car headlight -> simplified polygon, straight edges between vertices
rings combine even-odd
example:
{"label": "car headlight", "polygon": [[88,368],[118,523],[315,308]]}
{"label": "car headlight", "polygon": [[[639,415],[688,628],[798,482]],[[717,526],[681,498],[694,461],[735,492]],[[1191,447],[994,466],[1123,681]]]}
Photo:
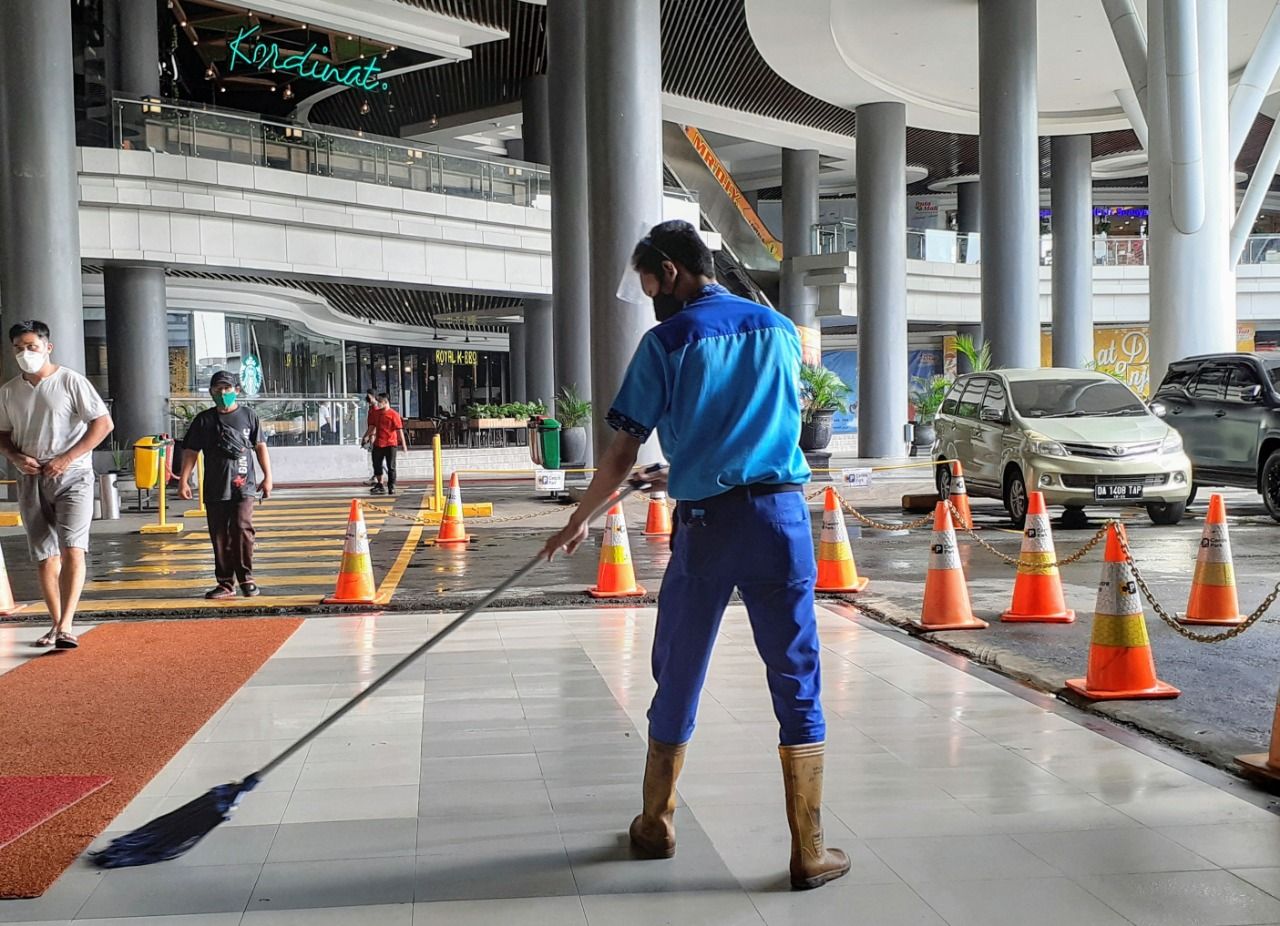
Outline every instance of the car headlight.
{"label": "car headlight", "polygon": [[1168,454],[1177,453],[1183,451],[1183,441],[1180,435],[1176,430],[1171,429],[1161,445],[1161,452]]}
{"label": "car headlight", "polygon": [[1053,457],[1066,457],[1071,455],[1060,442],[1042,439],[1032,439],[1029,443],[1030,452],[1037,455]]}

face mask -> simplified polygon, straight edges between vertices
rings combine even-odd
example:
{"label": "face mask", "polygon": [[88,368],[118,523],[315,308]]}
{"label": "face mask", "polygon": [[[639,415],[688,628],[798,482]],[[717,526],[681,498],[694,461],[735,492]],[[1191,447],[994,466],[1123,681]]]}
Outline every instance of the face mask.
{"label": "face mask", "polygon": [[219,394],[219,401],[224,408],[230,408],[236,403],[238,396],[234,391],[228,391]]}
{"label": "face mask", "polygon": [[33,351],[24,349],[18,353],[16,359],[19,366],[26,374],[35,374],[47,363],[48,355],[42,351]]}
{"label": "face mask", "polygon": [[683,309],[685,304],[680,298],[673,294],[659,293],[652,298],[654,314],[659,323],[664,322]]}

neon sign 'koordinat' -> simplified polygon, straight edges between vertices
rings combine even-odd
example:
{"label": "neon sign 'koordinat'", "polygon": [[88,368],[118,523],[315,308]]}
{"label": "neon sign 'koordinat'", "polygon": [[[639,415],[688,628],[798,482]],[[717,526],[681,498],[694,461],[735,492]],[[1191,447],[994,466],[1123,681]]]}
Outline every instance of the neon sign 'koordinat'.
{"label": "neon sign 'koordinat'", "polygon": [[[242,49],[242,43],[254,38],[261,26],[249,28],[241,27],[238,34],[228,45],[230,52],[229,70],[235,70],[238,63],[261,71],[270,70],[295,73],[301,77],[372,91],[387,90],[388,84],[379,79],[380,69],[377,56],[372,57],[370,61],[341,69],[327,62],[313,60],[318,45],[312,44],[302,53],[283,52],[276,42],[268,43],[258,38],[255,43]],[[321,54],[328,54],[330,49],[326,46],[321,49]]]}

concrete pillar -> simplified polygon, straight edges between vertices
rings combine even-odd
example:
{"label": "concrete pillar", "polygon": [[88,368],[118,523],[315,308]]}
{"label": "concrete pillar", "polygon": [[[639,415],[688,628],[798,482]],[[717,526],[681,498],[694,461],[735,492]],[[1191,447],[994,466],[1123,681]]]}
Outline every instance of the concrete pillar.
{"label": "concrete pillar", "polygon": [[[598,457],[612,436],[604,420],[637,344],[654,322],[651,307],[618,300],[616,295],[622,275],[630,271],[630,256],[638,240],[662,218],[661,98],[659,0],[592,0],[586,11],[586,106],[591,248],[591,362],[595,450]],[[646,462],[656,457],[656,447],[641,453]]]}
{"label": "concrete pillar", "polygon": [[526,363],[527,351],[526,326],[522,323],[512,323],[508,327],[510,370],[510,390],[513,402],[528,402]]}
{"label": "concrete pillar", "polygon": [[[527,347],[525,367],[525,391],[530,401],[540,400],[553,407],[555,394],[554,339],[552,301],[548,299],[526,299],[525,304],[524,324]],[[533,163],[548,164],[551,160],[551,130],[549,116],[548,81],[545,75],[534,75],[524,81],[522,98],[523,112],[522,134],[524,159]]]}
{"label": "concrete pillar", "polygon": [[525,353],[525,389],[528,401],[542,400],[551,408],[555,399],[554,357],[552,318],[552,305],[550,299],[526,299],[524,303]]}
{"label": "concrete pillar", "polygon": [[780,278],[780,308],[799,328],[812,330],[815,339],[819,328],[816,316],[818,297],[816,288],[802,285],[802,274],[792,270],[792,259],[812,254],[812,226],[818,222],[819,198],[819,151],[782,149],[782,190],[783,260]]}
{"label": "concrete pillar", "polygon": [[906,299],[906,219],[905,104],[895,102],[863,104],[856,108],[857,123],[856,170],[858,181],[857,214],[859,241],[857,268],[858,366],[858,455],[863,458],[896,457],[904,455],[904,431],[908,402],[908,349]]}
{"label": "concrete pillar", "polygon": [[115,427],[114,439],[129,448],[139,437],[166,432],[168,428],[165,400],[170,393],[166,286],[163,268],[108,263],[104,268],[104,295],[106,314],[106,340],[109,390]]}
{"label": "concrete pillar", "polygon": [[[556,392],[572,386],[582,398],[592,399],[591,356],[591,259],[588,202],[586,103],[586,0],[547,0],[547,78],[550,136],[553,292],[552,297],[552,321],[555,347],[554,366]],[[588,441],[588,467],[594,462],[592,442]]]}
{"label": "concrete pillar", "polygon": [[981,231],[981,184],[977,181],[959,183],[955,186],[957,197],[957,231],[961,233],[975,233]]}
{"label": "concrete pillar", "polygon": [[1093,359],[1092,276],[1092,210],[1091,137],[1087,135],[1064,135],[1051,138],[1051,200],[1053,253],[1052,270],[1052,353],[1054,366],[1079,368]]}
{"label": "concrete pillar", "polygon": [[1000,367],[1039,367],[1040,361],[1038,258],[1039,230],[1039,164],[1037,122],[1037,4],[1019,0],[979,0],[980,199],[982,220],[981,299],[983,324],[992,344],[993,363]]}
{"label": "concrete pillar", "polygon": [[31,316],[49,323],[56,348],[55,361],[79,372],[85,371],[73,89],[71,5],[45,0],[7,0],[0,4],[0,34],[5,37],[4,55],[0,55],[0,147],[4,176],[0,178],[0,269],[4,323]]}
{"label": "concrete pillar", "polygon": [[160,96],[160,86],[157,5],[155,0],[117,0],[119,27],[117,34],[119,51],[116,61],[118,68],[118,90],[127,94],[141,96]]}
{"label": "concrete pillar", "polygon": [[1229,250],[1229,231],[1235,203],[1233,168],[1229,155],[1227,18],[1226,3],[1200,2],[1196,18],[1205,218],[1196,232],[1187,235],[1175,228],[1172,211],[1170,122],[1163,3],[1150,2],[1148,12],[1148,79],[1150,224],[1150,379],[1157,385],[1170,362],[1194,354],[1235,350],[1236,294]]}

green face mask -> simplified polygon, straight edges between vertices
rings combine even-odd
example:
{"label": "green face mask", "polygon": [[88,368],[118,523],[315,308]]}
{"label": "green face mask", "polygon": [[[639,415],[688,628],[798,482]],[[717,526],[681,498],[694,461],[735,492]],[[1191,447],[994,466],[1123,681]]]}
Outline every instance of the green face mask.
{"label": "green face mask", "polygon": [[235,404],[238,398],[237,394],[233,391],[227,391],[220,394],[218,398],[221,405],[225,408],[230,408]]}

